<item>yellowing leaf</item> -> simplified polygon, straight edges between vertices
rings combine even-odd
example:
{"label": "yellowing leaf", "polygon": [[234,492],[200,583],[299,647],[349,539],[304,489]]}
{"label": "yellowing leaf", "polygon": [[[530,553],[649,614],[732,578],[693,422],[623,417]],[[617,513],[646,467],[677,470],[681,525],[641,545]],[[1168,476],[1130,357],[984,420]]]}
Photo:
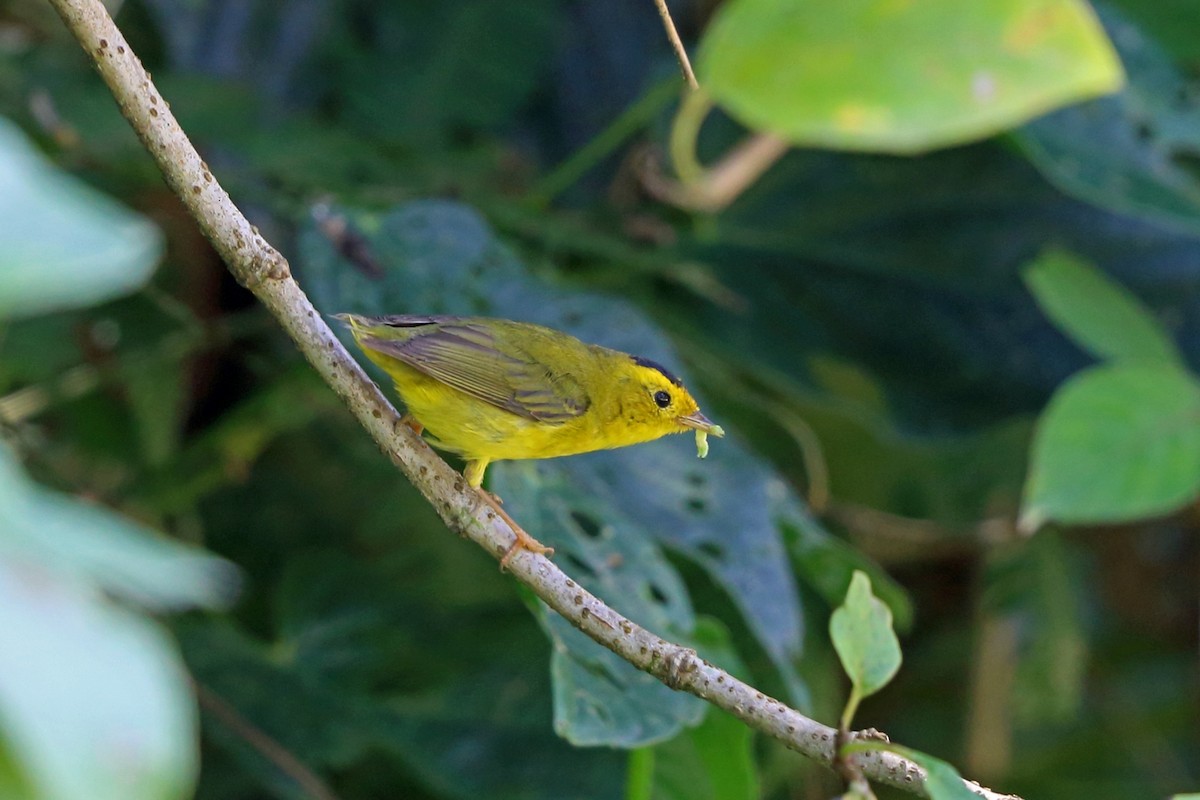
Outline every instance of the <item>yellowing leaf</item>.
{"label": "yellowing leaf", "polygon": [[1117,90],[1124,80],[1119,60],[1091,8],[1082,0],[846,0],[837,3],[788,0],[733,0],[725,4],[702,41],[698,61],[701,83],[720,105],[745,125],[780,135],[796,144],[890,152],[914,152],[990,136],[1059,107]]}

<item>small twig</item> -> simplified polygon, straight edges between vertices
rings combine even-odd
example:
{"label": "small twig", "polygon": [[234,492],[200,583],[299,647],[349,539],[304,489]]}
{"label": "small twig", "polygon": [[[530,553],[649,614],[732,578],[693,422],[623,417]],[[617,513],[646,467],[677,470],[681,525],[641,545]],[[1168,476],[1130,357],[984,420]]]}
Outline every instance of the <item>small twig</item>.
{"label": "small twig", "polygon": [[953,558],[976,554],[982,549],[1013,540],[1018,536],[1012,515],[1000,515],[985,518],[968,526],[947,527],[931,520],[906,517],[866,506],[843,501],[831,501],[822,516],[845,528],[853,542],[875,559],[887,563],[927,562],[934,559]]}
{"label": "small twig", "polygon": [[819,516],[825,513],[831,500],[829,473],[820,439],[816,432],[800,415],[793,412],[781,402],[771,403],[770,412],[775,420],[791,437],[800,451],[808,484],[806,500],[812,511]]}
{"label": "small twig", "polygon": [[338,796],[331,791],[318,776],[310,770],[282,745],[248,720],[226,701],[206,686],[194,682],[194,686],[200,707],[219,721],[273,764],[314,800],[339,800]]}
{"label": "small twig", "polygon": [[668,37],[674,50],[684,77],[690,89],[695,90],[700,87],[693,71],[685,49],[676,29],[665,0],[654,0],[657,7]]}
{"label": "small twig", "polygon": [[[464,480],[416,435],[334,335],[290,274],[287,261],[258,234],[211,175],[99,0],[49,0],[84,49],[91,56],[122,111],[174,189],[238,281],[249,288],[278,321],[317,372],[339,396],[375,441],[433,506],[451,530],[466,537],[500,559],[515,539],[513,531]],[[582,588],[545,557],[523,550],[509,561],[509,571],[553,609],[594,640],[668,685],[701,697],[789,747],[827,765],[833,762],[835,730],[803,715],[698,657],[691,649],[666,641],[627,619]],[[858,766],[867,777],[925,796],[923,770],[912,761],[886,752],[865,754]],[[973,787],[980,796],[995,800],[1003,796]]]}

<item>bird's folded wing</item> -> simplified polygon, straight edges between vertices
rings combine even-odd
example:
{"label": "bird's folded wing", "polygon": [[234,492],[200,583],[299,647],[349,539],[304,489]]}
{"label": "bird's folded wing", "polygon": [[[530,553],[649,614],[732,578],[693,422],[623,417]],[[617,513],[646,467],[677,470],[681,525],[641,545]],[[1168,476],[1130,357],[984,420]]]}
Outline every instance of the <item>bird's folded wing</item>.
{"label": "bird's folded wing", "polygon": [[551,369],[508,341],[501,344],[488,328],[470,323],[448,323],[442,322],[406,340],[391,340],[363,336],[362,345],[389,355],[453,388],[505,410],[537,421],[562,422],[582,414],[589,406],[587,393],[574,378]]}

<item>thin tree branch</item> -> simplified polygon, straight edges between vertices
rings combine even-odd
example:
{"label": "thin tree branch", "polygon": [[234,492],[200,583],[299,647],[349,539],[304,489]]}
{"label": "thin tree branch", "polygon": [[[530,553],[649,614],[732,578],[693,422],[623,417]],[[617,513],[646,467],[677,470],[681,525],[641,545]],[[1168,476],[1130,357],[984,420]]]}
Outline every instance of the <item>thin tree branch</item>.
{"label": "thin tree branch", "polygon": [[692,91],[700,87],[693,71],[686,51],[676,29],[665,0],[654,0],[663,22],[668,38],[674,50],[685,80]]}
{"label": "thin tree branch", "polygon": [[193,683],[199,705],[252,747],[273,764],[314,800],[340,800],[323,781],[281,744],[247,719],[231,705],[208,687],[198,683]]}
{"label": "thin tree branch", "polygon": [[[330,385],[384,451],[433,506],[451,530],[467,537],[499,559],[515,539],[512,531],[476,493],[405,424],[390,403],[341,344],[291,276],[287,261],[249,224],[208,170],[99,0],[50,0],[109,86],[121,110],[156,161],[167,182],[180,197],[231,271],[270,311],[323,379]],[[835,730],[812,720],[699,658],[694,651],[662,639],[625,618],[579,586],[547,558],[523,550],[509,562],[509,571],[534,591],[540,599],[596,641],[669,686],[699,696],[797,751],[829,765],[833,761]],[[925,796],[925,773],[912,761],[878,751],[855,757],[865,776]],[[1012,796],[999,794],[967,782],[969,789],[990,800],[1012,800]]]}

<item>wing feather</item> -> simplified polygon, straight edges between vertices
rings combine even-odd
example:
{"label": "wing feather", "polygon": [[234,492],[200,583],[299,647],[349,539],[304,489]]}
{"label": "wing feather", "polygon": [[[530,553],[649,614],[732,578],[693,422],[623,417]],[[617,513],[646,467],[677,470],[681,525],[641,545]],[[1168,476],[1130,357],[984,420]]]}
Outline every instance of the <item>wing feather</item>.
{"label": "wing feather", "polygon": [[589,406],[587,393],[574,377],[551,368],[531,355],[509,338],[502,342],[485,325],[446,318],[427,318],[425,324],[413,324],[414,335],[406,339],[386,339],[370,336],[361,339],[363,345],[393,357],[449,386],[507,411],[538,421],[562,422],[582,414]]}

